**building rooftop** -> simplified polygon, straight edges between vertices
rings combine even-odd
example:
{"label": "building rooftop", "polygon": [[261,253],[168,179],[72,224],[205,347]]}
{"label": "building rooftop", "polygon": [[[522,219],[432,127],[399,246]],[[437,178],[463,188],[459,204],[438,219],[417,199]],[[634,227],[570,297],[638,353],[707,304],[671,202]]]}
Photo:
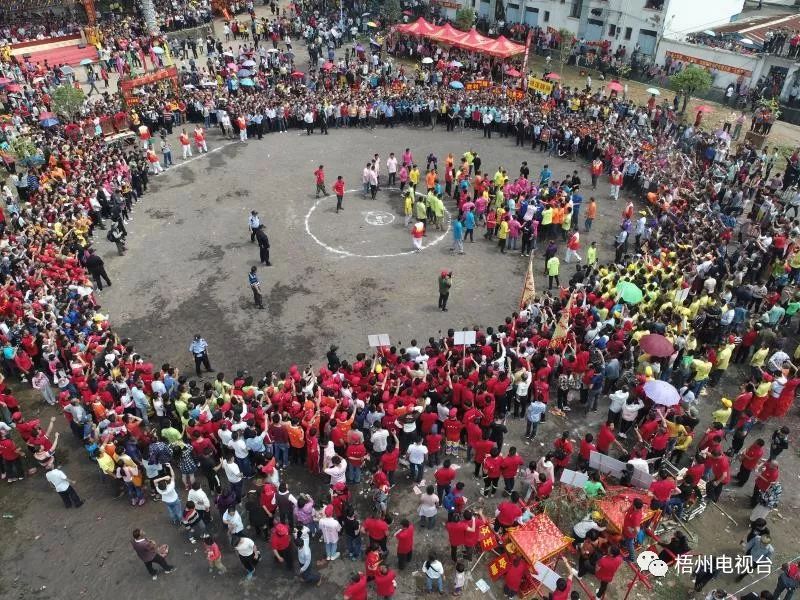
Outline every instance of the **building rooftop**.
{"label": "building rooftop", "polygon": [[738,20],[722,26],[710,28],[716,35],[736,34],[750,39],[759,44],[763,43],[766,33],[771,30],[776,31],[782,29],[787,29],[791,31],[800,31],[800,14],[796,13],[755,17],[751,11],[740,15]]}

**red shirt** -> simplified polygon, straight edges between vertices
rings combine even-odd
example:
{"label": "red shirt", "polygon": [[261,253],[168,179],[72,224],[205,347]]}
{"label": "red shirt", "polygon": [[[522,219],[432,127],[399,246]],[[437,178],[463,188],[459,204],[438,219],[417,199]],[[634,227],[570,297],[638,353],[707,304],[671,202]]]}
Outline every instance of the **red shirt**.
{"label": "red shirt", "polygon": [[456,471],[450,467],[446,468],[442,467],[435,471],[434,477],[438,485],[442,486],[446,486],[450,484],[456,476]]}
{"label": "red shirt", "polygon": [[665,431],[664,433],[655,435],[651,442],[651,448],[656,451],[665,450],[668,444],[670,438],[669,433]]}
{"label": "red shirt", "polygon": [[485,456],[483,463],[483,467],[488,478],[499,478],[501,475],[501,469],[503,457],[499,456],[494,457],[490,456]]}
{"label": "red shirt", "polygon": [[0,457],[5,460],[10,461],[15,461],[18,457],[17,452],[17,448],[13,440],[7,438],[0,441]]}
{"label": "red shirt", "polygon": [[537,494],[541,499],[548,498],[552,491],[555,482],[551,479],[547,479],[546,481],[539,484],[537,488]]}
{"label": "red shirt", "polygon": [[432,431],[432,427],[438,420],[438,414],[434,412],[424,412],[420,417],[421,425],[421,429],[423,433],[428,434]]}
{"label": "red shirt", "polygon": [[389,569],[386,573],[382,573],[378,572],[375,576],[376,591],[378,596],[384,598],[393,596],[396,588],[395,581],[395,574],[393,570]]}
{"label": "red shirt", "polygon": [[726,484],[730,482],[730,466],[728,457],[724,454],[720,456],[711,458],[711,466],[713,473],[715,479],[721,479],[721,483]]}
{"label": "red shirt", "polygon": [[313,172],[315,173],[314,174],[316,179],[316,183],[320,184],[324,182],[324,170],[322,169],[318,169]]}
{"label": "red shirt", "polygon": [[691,476],[692,480],[695,484],[699,482],[702,478],[704,474],[707,466],[703,463],[699,463],[694,465],[693,465],[687,469],[686,476]]}
{"label": "red shirt", "polygon": [[450,546],[460,546],[465,545],[466,537],[466,529],[467,523],[460,521],[451,521],[446,523],[446,527],[448,534],[449,542]]}
{"label": "red shirt", "polygon": [[507,501],[499,503],[497,519],[500,524],[506,527],[513,525],[516,519],[522,515],[522,511],[519,504]]}
{"label": "red shirt", "polygon": [[406,554],[412,552],[413,548],[414,532],[414,527],[412,523],[408,527],[400,529],[395,535],[397,542],[397,554]]}
{"label": "red shirt", "polygon": [[588,442],[584,439],[585,440],[581,440],[579,453],[582,459],[587,461],[590,459],[590,455],[592,451],[596,450],[596,446],[592,443]]}
{"label": "red shirt", "polygon": [[501,468],[501,473],[503,478],[510,479],[516,477],[519,467],[523,464],[523,460],[521,456],[517,454],[511,456],[507,456],[502,459]]}
{"label": "red shirt", "polygon": [[445,435],[445,440],[453,442],[458,442],[460,438],[460,433],[463,426],[457,419],[453,418],[449,418],[443,422],[443,427]]}
{"label": "red shirt", "polygon": [[621,555],[615,556],[609,555],[605,555],[598,560],[596,564],[595,577],[601,582],[611,582],[613,579],[616,572],[623,562],[623,558]]}
{"label": "red shirt", "polygon": [[610,448],[611,443],[614,441],[615,437],[614,433],[606,423],[602,423],[598,435],[596,447],[598,451],[604,454],[607,454]]}
{"label": "red shirt", "polygon": [[671,492],[676,488],[675,482],[669,478],[664,480],[657,480],[652,482],[649,488],[655,499],[661,502],[665,502],[669,500],[671,496]]}
{"label": "red shirt", "polygon": [[551,596],[551,600],[569,600],[571,593],[572,584],[572,580],[568,579],[566,582],[566,588],[562,591],[556,590],[552,592]]}
{"label": "red shirt", "polygon": [[742,457],[741,462],[742,467],[750,471],[754,470],[764,453],[764,448],[754,443],[747,448]]}
{"label": "red shirt", "polygon": [[366,552],[365,557],[365,570],[368,577],[374,577],[378,572],[378,568],[381,560],[379,551],[375,550]]}
{"label": "red shirt", "polygon": [[274,550],[280,551],[284,550],[289,547],[291,540],[289,535],[277,535],[273,532],[271,536],[270,542],[271,546]]}
{"label": "red shirt", "polygon": [[367,453],[366,449],[363,444],[353,444],[347,447],[346,455],[348,462],[351,466],[358,467],[362,466],[366,457]]}
{"label": "red shirt", "polygon": [[471,444],[473,448],[474,452],[474,462],[479,463],[483,463],[484,459],[490,451],[495,445],[493,441],[489,440],[485,440],[481,439]]}
{"label": "red shirt", "polygon": [[763,492],[769,488],[771,484],[777,481],[779,477],[779,470],[776,466],[775,468],[766,467],[758,476],[755,481],[755,488]]}
{"label": "red shirt", "polygon": [[736,397],[732,407],[734,410],[742,412],[742,411],[746,410],[753,396],[752,392],[745,392]]}
{"label": "red shirt", "polygon": [[426,446],[429,453],[439,452],[441,448],[442,435],[438,434],[428,434],[426,437]]}
{"label": "red shirt", "polygon": [[389,472],[396,471],[398,466],[399,454],[399,450],[396,446],[392,451],[388,451],[383,454],[380,459],[382,468],[385,472]]}
{"label": "red shirt", "polygon": [[367,580],[365,575],[361,575],[360,579],[357,582],[351,583],[345,588],[344,597],[350,600],[367,600]]}
{"label": "red shirt", "polygon": [[344,180],[341,180],[337,179],[337,180],[333,185],[333,189],[336,195],[342,196],[344,193],[345,187]]}
{"label": "red shirt", "polygon": [[379,541],[385,539],[388,533],[389,528],[387,523],[381,519],[378,519],[373,517],[369,517],[363,521],[363,527],[370,538]]}
{"label": "red shirt", "polygon": [[514,592],[519,592],[524,574],[528,566],[526,562],[521,560],[515,565],[511,564],[505,574],[505,586]]}
{"label": "red shirt", "polygon": [[622,533],[623,535],[623,539],[627,539],[634,538],[637,534],[643,518],[642,510],[638,510],[631,506],[625,514]]}

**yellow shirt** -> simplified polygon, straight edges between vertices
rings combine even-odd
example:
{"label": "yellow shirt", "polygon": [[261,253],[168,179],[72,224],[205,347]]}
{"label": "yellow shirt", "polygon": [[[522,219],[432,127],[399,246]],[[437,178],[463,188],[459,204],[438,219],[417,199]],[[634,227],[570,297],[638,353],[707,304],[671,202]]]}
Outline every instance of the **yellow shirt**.
{"label": "yellow shirt", "polygon": [[700,359],[694,359],[692,362],[692,366],[695,371],[695,381],[701,381],[708,378],[712,365],[709,361],[704,360]]}
{"label": "yellow shirt", "polygon": [[500,224],[498,232],[498,239],[503,240],[507,239],[509,228],[508,222],[504,220]]}
{"label": "yellow shirt", "polygon": [[727,344],[722,350],[720,350],[717,356],[717,362],[714,369],[721,370],[725,370],[728,368],[732,353],[735,346],[731,344]]}
{"label": "yellow shirt", "polygon": [[541,225],[550,225],[552,222],[553,212],[553,208],[547,208],[542,212],[542,216]]}
{"label": "yellow shirt", "polygon": [[548,260],[546,264],[549,277],[550,276],[557,276],[559,273],[560,262],[557,256],[553,256]]}
{"label": "yellow shirt", "polygon": [[587,265],[594,265],[597,261],[597,251],[596,247],[590,246],[587,250]]}
{"label": "yellow shirt", "polygon": [[755,352],[750,361],[750,366],[759,367],[763,367],[766,359],[769,353],[769,348],[760,348]]}

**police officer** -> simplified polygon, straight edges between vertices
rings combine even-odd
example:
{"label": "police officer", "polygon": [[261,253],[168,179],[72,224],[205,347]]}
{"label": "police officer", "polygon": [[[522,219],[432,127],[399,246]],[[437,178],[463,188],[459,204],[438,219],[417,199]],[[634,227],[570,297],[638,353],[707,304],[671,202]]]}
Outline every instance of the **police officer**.
{"label": "police officer", "polygon": [[250,214],[248,221],[248,227],[251,233],[251,243],[255,242],[256,231],[260,224],[260,219],[257,211],[253,210]]}
{"label": "police officer", "polygon": [[189,347],[189,351],[193,354],[197,376],[201,378],[201,365],[204,366],[207,372],[212,372],[207,350],[208,346],[207,342],[198,334],[196,334]]}
{"label": "police officer", "polygon": [[260,280],[257,274],[257,267],[252,265],[248,278],[249,284],[253,293],[254,301],[257,308],[264,309],[260,285]]}
{"label": "police officer", "polygon": [[268,266],[272,266],[270,262],[270,245],[268,237],[264,229],[264,224],[259,224],[255,232],[255,238],[258,243],[260,252],[260,262]]}

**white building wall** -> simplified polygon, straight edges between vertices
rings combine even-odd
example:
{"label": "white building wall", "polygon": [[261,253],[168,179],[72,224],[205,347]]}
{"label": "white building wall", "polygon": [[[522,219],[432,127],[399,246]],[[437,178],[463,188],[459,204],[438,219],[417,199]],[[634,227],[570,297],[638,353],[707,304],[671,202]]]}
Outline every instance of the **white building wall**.
{"label": "white building wall", "polygon": [[[700,60],[749,71],[751,75],[745,75],[745,79],[749,84],[751,77],[754,82],[761,75],[763,59],[757,56],[740,54],[726,50],[690,44],[680,41],[663,38],[659,46],[656,58],[657,64],[663,64],[668,52],[672,52]],[[736,83],[740,74],[712,68],[714,75],[713,87],[724,88],[730,83]]]}

